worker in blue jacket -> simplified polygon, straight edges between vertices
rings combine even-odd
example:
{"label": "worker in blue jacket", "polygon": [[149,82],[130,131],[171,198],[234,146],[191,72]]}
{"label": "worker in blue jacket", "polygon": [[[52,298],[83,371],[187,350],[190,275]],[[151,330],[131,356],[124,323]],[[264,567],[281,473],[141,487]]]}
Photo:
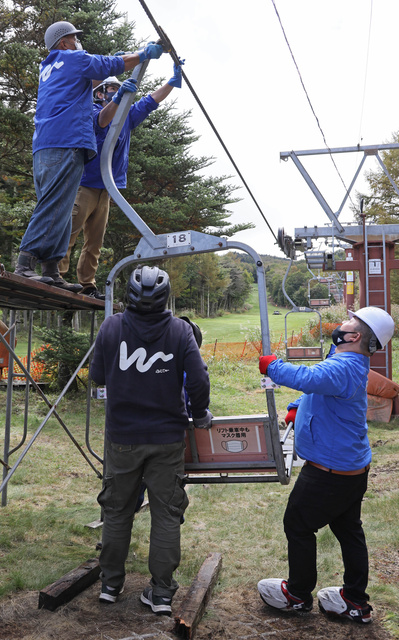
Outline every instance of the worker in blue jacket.
{"label": "worker in blue jacket", "polygon": [[172,575],[180,561],[180,522],[188,503],[184,485],[184,471],[185,431],[188,425],[183,386],[183,377],[186,372],[186,388],[190,398],[194,427],[209,429],[212,425],[212,416],[208,409],[210,388],[208,372],[189,324],[173,315],[166,307],[170,289],[168,273],[155,267],[142,266],[134,270],[130,277],[127,290],[128,306],[124,312],[108,317],[101,326],[96,341],[90,373],[95,383],[107,386],[105,467],[104,486],[98,497],[104,516],[100,561],[102,585],[100,602],[114,603],[124,587],[125,564],[130,542],[135,509],[143,478],[147,487],[151,514],[151,527],[149,557],[150,583],[140,596],[141,602],[150,607],[154,613],[170,615],[173,596],[179,585]]}
{"label": "worker in blue jacket", "polygon": [[[124,93],[137,91],[136,85],[132,77],[122,83],[115,77],[111,76],[103,80],[94,90],[93,119],[97,145],[97,155],[90,163],[86,164],[72,211],[72,227],[68,250],[64,258],[59,264],[60,276],[65,276],[69,268],[71,251],[82,229],[84,234],[84,242],[77,266],[78,283],[83,287],[80,293],[99,299],[105,299],[105,295],[97,290],[95,278],[109,214],[110,198],[102,180],[100,167],[102,147]],[[131,131],[141,124],[150,113],[157,109],[159,104],[170,94],[174,87],[180,88],[182,83],[181,65],[174,65],[174,75],[168,82],[150,94],[142,98],[131,106],[116,143],[112,160],[112,174],[117,189],[126,189]]]}
{"label": "worker in blue jacket", "polygon": [[[81,178],[85,162],[96,155],[97,149],[93,127],[92,108],[92,80],[99,80],[110,75],[119,75],[147,59],[160,57],[163,52],[162,46],[151,43],[140,51],[129,55],[115,56],[89,55],[76,37],[83,32],[69,22],[61,21],[50,25],[45,33],[45,43],[50,55],[39,65],[39,84],[33,141],[33,168],[35,188],[38,200],[22,240],[15,274],[74,292],[82,290],[80,285],[67,283],[59,274],[58,263],[67,252],[71,230],[71,212]],[[35,270],[37,262],[41,262],[42,276],[38,275]]]}
{"label": "worker in blue jacket", "polygon": [[364,623],[371,622],[372,607],[368,604],[369,596],[366,591],[368,580],[368,553],[361,521],[361,502],[367,487],[368,472],[372,456],[367,434],[367,381],[371,356],[378,349],[384,348],[394,334],[394,321],[388,313],[378,307],[365,307],[355,313],[349,312],[350,318],[334,331],[332,337],[336,348],[334,353],[324,361],[309,367],[304,365],[298,366],[283,362],[274,355],[262,356],[259,364],[261,373],[268,375],[274,382],[304,392],[298,401],[288,406],[287,421],[295,424],[295,445],[298,455],[305,461],[288,501],[284,517],[284,528],[288,543],[289,580],[275,578],[262,580],[257,584],[261,597],[268,605],[282,610],[311,611],[313,601],[312,592],[317,582],[316,553],[316,532],[327,524],[340,543],[344,567],[343,587],[326,587],[317,592],[320,611]]}

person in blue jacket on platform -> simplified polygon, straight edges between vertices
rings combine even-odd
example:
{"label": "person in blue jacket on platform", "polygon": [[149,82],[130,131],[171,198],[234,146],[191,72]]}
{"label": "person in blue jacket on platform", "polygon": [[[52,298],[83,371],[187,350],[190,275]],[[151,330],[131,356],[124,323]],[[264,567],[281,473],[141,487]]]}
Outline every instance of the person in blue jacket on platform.
{"label": "person in blue jacket on platform", "polygon": [[[94,90],[93,119],[97,145],[97,155],[90,163],[86,164],[72,211],[72,227],[68,250],[65,256],[59,264],[60,275],[64,276],[68,272],[71,251],[82,229],[84,236],[84,242],[77,266],[78,281],[82,288],[81,293],[104,301],[105,297],[97,288],[95,278],[109,215],[110,198],[102,179],[100,165],[102,148],[124,92],[137,92],[136,85],[132,77],[122,83],[115,77],[111,76],[103,80]],[[171,92],[174,87],[180,88],[182,83],[181,65],[174,65],[173,77],[165,84],[133,104],[130,109],[123,125],[114,149],[112,160],[112,174],[117,189],[126,189],[131,132],[146,119]]]}
{"label": "person in blue jacket on platform", "polygon": [[140,596],[141,602],[150,607],[154,613],[170,615],[173,596],[179,585],[172,575],[180,561],[180,522],[188,503],[184,485],[185,431],[188,425],[183,386],[184,371],[187,375],[186,386],[190,398],[194,427],[210,429],[212,425],[212,414],[208,411],[210,387],[208,372],[189,324],[173,315],[166,307],[170,291],[169,275],[156,267],[143,266],[135,269],[129,279],[127,290],[128,305],[124,312],[108,317],[100,327],[90,368],[90,374],[95,383],[107,386],[105,463],[104,486],[98,497],[104,515],[100,561],[102,586],[100,602],[114,603],[124,588],[125,564],[130,542],[135,509],[143,478],[147,486],[151,516],[149,563],[151,580]]}
{"label": "person in blue jacket on platform", "polygon": [[310,366],[285,363],[274,355],[260,357],[260,372],[268,375],[275,383],[304,392],[300,399],[289,405],[286,423],[293,422],[295,427],[295,447],[298,454],[305,461],[288,501],[284,517],[284,529],[288,542],[289,579],[270,578],[259,581],[258,588],[261,597],[268,605],[278,609],[309,612],[313,605],[312,592],[317,582],[316,553],[316,532],[327,524],[340,543],[344,568],[343,587],[326,587],[317,592],[320,611],[367,624],[373,620],[366,590],[368,582],[368,553],[361,520],[361,503],[367,487],[368,473],[372,456],[367,434],[367,383],[371,356],[377,350],[385,347],[394,334],[394,321],[386,311],[377,307],[365,307],[354,313],[349,311],[350,318],[334,331],[332,336],[336,351],[320,363]]}
{"label": "person in blue jacket on platform", "polygon": [[[162,46],[150,42],[143,50],[128,55],[116,56],[91,55],[84,51],[77,37],[83,32],[64,20],[49,26],[45,33],[45,43],[50,55],[39,66],[39,83],[33,142],[33,169],[35,189],[38,201],[21,242],[15,274],[74,292],[82,290],[80,285],[67,283],[59,274],[58,263],[67,253],[71,230],[71,211],[82,175],[85,162],[96,155],[97,149],[92,116],[92,80],[100,80],[110,75],[119,75],[148,59],[160,57],[163,52]],[[41,262],[42,276],[38,275],[35,270],[37,262]]]}

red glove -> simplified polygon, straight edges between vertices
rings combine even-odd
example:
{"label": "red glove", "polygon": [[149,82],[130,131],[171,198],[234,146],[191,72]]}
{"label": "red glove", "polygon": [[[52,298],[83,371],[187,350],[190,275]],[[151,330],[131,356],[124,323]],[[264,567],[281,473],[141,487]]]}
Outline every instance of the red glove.
{"label": "red glove", "polygon": [[291,421],[294,425],[297,411],[297,407],[293,408],[291,408],[288,412],[285,418],[285,423],[288,425]]}
{"label": "red glove", "polygon": [[272,355],[265,356],[261,356],[259,359],[259,369],[261,374],[266,375],[269,364],[273,361],[277,359],[276,355],[272,354]]}

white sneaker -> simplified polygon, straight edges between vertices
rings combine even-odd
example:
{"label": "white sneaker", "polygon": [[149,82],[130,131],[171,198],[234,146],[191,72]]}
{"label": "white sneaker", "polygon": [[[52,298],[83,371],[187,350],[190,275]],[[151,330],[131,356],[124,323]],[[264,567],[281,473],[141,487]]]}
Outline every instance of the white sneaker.
{"label": "white sneaker", "polygon": [[292,610],[306,612],[311,611],[313,604],[312,597],[306,602],[290,594],[287,588],[287,581],[280,579],[265,579],[258,582],[258,590],[263,601],[270,606],[278,609],[287,610]]}
{"label": "white sneaker", "polygon": [[317,594],[320,610],[324,613],[340,616],[350,619],[358,623],[372,623],[372,618],[371,614],[372,608],[368,603],[361,605],[348,600],[344,595],[343,587],[328,587],[320,590]]}

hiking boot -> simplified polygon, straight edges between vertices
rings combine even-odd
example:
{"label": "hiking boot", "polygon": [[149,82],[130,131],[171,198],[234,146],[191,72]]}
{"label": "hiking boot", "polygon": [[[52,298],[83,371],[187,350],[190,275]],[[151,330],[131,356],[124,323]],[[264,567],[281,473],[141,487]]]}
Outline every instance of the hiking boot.
{"label": "hiking boot", "polygon": [[42,262],[42,272],[43,276],[49,277],[53,280],[52,285],[63,289],[73,293],[77,293],[81,291],[82,287],[80,284],[72,284],[65,281],[60,275],[57,261],[49,261],[47,262]]}
{"label": "hiking boot", "polygon": [[333,615],[350,619],[357,623],[372,623],[372,618],[371,614],[372,608],[368,603],[359,604],[349,600],[344,595],[344,589],[340,587],[330,587],[319,590],[317,594],[319,604],[319,608],[322,613],[331,614]]}
{"label": "hiking boot", "polygon": [[292,595],[287,588],[287,581],[279,579],[265,579],[258,582],[258,590],[263,601],[270,606],[278,609],[287,610],[294,610],[300,612],[308,612],[312,610],[313,604],[313,598],[311,597],[306,601]]}
{"label": "hiking boot", "polygon": [[54,282],[52,277],[41,276],[37,274],[35,270],[37,262],[37,258],[30,253],[29,252],[21,251],[18,257],[18,261],[14,273],[17,275],[26,277],[36,281],[41,282],[45,284],[53,284]]}
{"label": "hiking boot", "polygon": [[123,593],[124,589],[124,583],[121,588],[116,588],[110,587],[104,584],[102,584],[101,592],[99,596],[99,601],[107,603],[115,603],[119,595]]}
{"label": "hiking boot", "polygon": [[158,596],[154,594],[152,588],[149,586],[144,589],[144,590],[140,597],[141,602],[146,605],[150,606],[153,612],[159,615],[171,615],[172,611],[171,606],[172,598],[167,597],[163,596]]}
{"label": "hiking boot", "polygon": [[101,300],[105,300],[105,294],[103,294],[93,285],[90,285],[83,287],[80,293],[87,296],[97,299]]}

